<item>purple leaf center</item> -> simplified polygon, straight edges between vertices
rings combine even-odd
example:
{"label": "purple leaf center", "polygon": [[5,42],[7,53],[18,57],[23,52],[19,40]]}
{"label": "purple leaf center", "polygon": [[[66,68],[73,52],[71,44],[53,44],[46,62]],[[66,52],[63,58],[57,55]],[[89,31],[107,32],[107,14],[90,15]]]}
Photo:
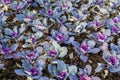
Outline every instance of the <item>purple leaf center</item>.
{"label": "purple leaf center", "polygon": [[80,80],[91,80],[91,78],[85,75],[81,75],[80,78]]}
{"label": "purple leaf center", "polygon": [[113,18],[114,23],[118,23],[119,21],[118,17],[114,17],[116,18]]}
{"label": "purple leaf center", "polygon": [[4,51],[5,54],[9,54],[10,53],[10,49],[9,48],[5,48]]}
{"label": "purple leaf center", "polygon": [[23,8],[22,7],[21,5],[17,5],[17,7],[16,7],[18,10]]}
{"label": "purple leaf center", "polygon": [[26,18],[30,19],[31,21],[32,17],[27,15]]}
{"label": "purple leaf center", "polygon": [[105,35],[101,34],[99,34],[98,37],[98,39],[103,40],[105,39]]}
{"label": "purple leaf center", "polygon": [[76,18],[79,20],[80,20],[80,16],[78,14]]}
{"label": "purple leaf center", "polygon": [[51,10],[46,11],[48,12],[48,14],[52,16],[53,15],[53,11]]}
{"label": "purple leaf center", "polygon": [[35,68],[32,68],[28,71],[30,72],[32,76],[38,75],[39,74],[39,70],[38,69],[34,67]]}
{"label": "purple leaf center", "polygon": [[109,59],[113,66],[114,65],[117,63],[117,58],[114,56],[110,56]]}
{"label": "purple leaf center", "polygon": [[113,28],[112,26],[112,32],[113,30],[116,34],[117,33],[119,29],[117,28],[119,27],[114,26]]}
{"label": "purple leaf center", "polygon": [[36,40],[34,36],[32,38],[32,43],[34,44]]}
{"label": "purple leaf center", "polygon": [[67,72],[65,71],[61,71],[61,72],[57,74],[57,78],[61,79],[59,80],[64,80],[67,74]]}
{"label": "purple leaf center", "polygon": [[6,4],[9,4],[10,2],[10,0],[4,0],[5,5]]}
{"label": "purple leaf center", "polygon": [[84,51],[87,51],[88,50],[88,46],[86,44],[82,44],[81,47]]}
{"label": "purple leaf center", "polygon": [[17,37],[18,36],[17,32],[13,32],[12,35],[13,37]]}
{"label": "purple leaf center", "polygon": [[63,7],[67,7],[67,4],[63,3]]}
{"label": "purple leaf center", "polygon": [[51,50],[49,53],[49,54],[51,57],[55,57],[57,55],[57,51],[55,50]]}
{"label": "purple leaf center", "polygon": [[31,60],[36,58],[36,56],[34,52],[32,52],[26,56],[27,58]]}
{"label": "purple leaf center", "polygon": [[60,32],[57,37],[57,40],[60,41],[64,40],[64,38],[62,34]]}

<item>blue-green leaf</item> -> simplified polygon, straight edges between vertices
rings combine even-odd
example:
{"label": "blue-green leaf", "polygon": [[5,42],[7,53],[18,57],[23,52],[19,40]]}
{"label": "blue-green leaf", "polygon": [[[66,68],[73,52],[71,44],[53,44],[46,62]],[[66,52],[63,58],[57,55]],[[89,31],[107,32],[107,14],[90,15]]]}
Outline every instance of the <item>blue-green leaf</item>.
{"label": "blue-green leaf", "polygon": [[4,30],[4,31],[6,35],[12,35],[13,31],[11,29],[7,28]]}
{"label": "blue-green leaf", "polygon": [[44,34],[40,31],[35,33],[35,38],[38,39],[42,37],[43,35]]}
{"label": "blue-green leaf", "polygon": [[24,76],[25,74],[23,69],[15,69],[15,72],[17,75]]}
{"label": "blue-green leaf", "polygon": [[68,67],[69,73],[70,74],[75,75],[77,72],[77,67],[74,65]]}
{"label": "blue-green leaf", "polygon": [[67,55],[67,48],[66,47],[62,47],[61,46],[60,51],[59,57],[65,57],[63,56]]}

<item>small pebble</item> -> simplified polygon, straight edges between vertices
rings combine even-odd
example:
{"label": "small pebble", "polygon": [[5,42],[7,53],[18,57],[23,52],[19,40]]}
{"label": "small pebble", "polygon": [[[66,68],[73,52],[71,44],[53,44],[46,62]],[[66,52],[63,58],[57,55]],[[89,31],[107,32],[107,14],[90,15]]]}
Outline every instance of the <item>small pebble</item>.
{"label": "small pebble", "polygon": [[70,59],[74,58],[73,57],[73,53],[70,53],[69,56]]}
{"label": "small pebble", "polygon": [[108,75],[108,70],[104,70],[104,74],[105,73],[103,77],[106,78]]}

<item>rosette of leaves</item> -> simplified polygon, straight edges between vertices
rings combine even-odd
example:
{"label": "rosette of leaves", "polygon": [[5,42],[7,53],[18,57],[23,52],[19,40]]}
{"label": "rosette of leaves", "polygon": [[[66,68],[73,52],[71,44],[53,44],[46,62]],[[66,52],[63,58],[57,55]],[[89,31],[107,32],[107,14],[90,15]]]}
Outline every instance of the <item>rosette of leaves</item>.
{"label": "rosette of leaves", "polygon": [[[22,66],[21,66],[21,69],[15,69],[15,72],[17,75],[19,75],[19,76],[27,76],[27,77],[31,77],[32,79],[37,79],[41,77],[42,73],[41,71],[43,70],[43,66],[45,62],[43,60],[38,60],[41,61],[39,63],[35,63],[33,66],[32,63],[29,62],[29,60],[25,60],[26,59],[22,60]],[[43,61],[43,64],[42,64]],[[41,62],[41,63],[40,63]]]}
{"label": "rosette of leaves", "polygon": [[28,7],[30,5],[26,2],[22,1],[17,1],[19,2],[15,1],[13,2],[12,2],[11,6],[12,10],[18,10],[19,11],[24,9]]}
{"label": "rosette of leaves", "polygon": [[14,28],[13,29],[7,28],[4,29],[4,31],[5,35],[1,41],[5,41],[12,40],[12,39],[16,41],[16,42],[20,40],[25,38],[25,36],[23,34],[26,29],[27,28],[23,25],[25,24],[21,24],[21,25],[20,29],[18,26],[14,26]]}
{"label": "rosette of leaves", "polygon": [[103,29],[101,32],[97,32],[89,35],[91,36],[89,37],[93,37],[96,42],[100,45],[105,42],[107,43],[113,40],[113,36],[111,36],[111,30],[107,29]]}
{"label": "rosette of leaves", "polygon": [[113,25],[114,26],[110,26],[108,29],[112,31],[110,32],[114,35],[118,35],[120,33],[120,29],[119,26]]}
{"label": "rosette of leaves", "polygon": [[17,53],[16,51],[19,45],[16,43],[17,44],[13,44],[9,47],[7,42],[2,42],[2,44],[0,48],[0,54],[3,54],[4,58],[5,59],[16,58],[14,59],[18,58]]}
{"label": "rosette of leaves", "polygon": [[73,9],[71,12],[72,14],[72,18],[76,20],[85,20],[86,19],[88,15],[87,14],[83,14],[83,12],[82,11]]}
{"label": "rosette of leaves", "polygon": [[52,63],[48,65],[48,69],[52,76],[57,78],[59,80],[66,80],[68,76],[70,76],[71,74],[71,76],[76,74],[77,72],[77,67],[74,65],[68,66],[70,65],[65,64],[64,61],[60,60],[55,60],[51,62]]}
{"label": "rosette of leaves", "polygon": [[96,16],[95,16],[93,21],[89,21],[87,24],[87,26],[96,30],[97,30],[103,26],[104,26],[106,21],[104,20],[99,20],[102,18],[98,15]]}
{"label": "rosette of leaves", "polygon": [[34,62],[36,60],[42,55],[43,49],[43,48],[39,46],[35,48],[33,49],[35,50],[30,50],[19,52],[17,52],[17,55],[21,58],[29,60],[30,62]]}
{"label": "rosette of leaves", "polygon": [[[119,20],[119,19],[120,18],[116,17],[115,18],[107,20],[107,26],[106,26],[110,31],[111,29],[111,34],[114,35],[116,35],[120,33]],[[115,24],[115,22],[116,22],[116,23]]]}
{"label": "rosette of leaves", "polygon": [[[46,9],[41,9],[39,11],[41,15],[46,16],[47,18],[50,18],[51,21],[54,23],[58,22],[59,23],[61,24],[64,23],[67,19],[66,19],[66,16],[64,14],[66,10],[62,10],[63,5],[62,6],[60,4],[64,4],[62,1],[55,1],[55,3],[52,4],[52,2],[54,2],[54,1],[50,1],[50,2],[44,1],[43,3],[45,3],[44,6],[43,5],[40,5]],[[69,1],[68,1],[69,2]],[[66,4],[66,3],[65,3]],[[68,6],[67,6],[68,7]],[[71,9],[71,8],[70,9]]]}
{"label": "rosette of leaves", "polygon": [[98,77],[93,75],[91,75],[92,69],[91,65],[86,65],[84,69],[80,68],[78,73],[79,77],[80,80],[102,80]]}
{"label": "rosette of leaves", "polygon": [[43,71],[46,67],[46,64],[44,59],[40,57],[42,53],[43,50],[42,47],[37,47],[32,51],[28,50],[25,52],[18,52],[17,55],[21,58],[22,58],[21,62],[22,60],[22,66],[19,66],[20,69],[15,69],[15,73],[21,76],[25,76],[30,77],[33,79],[37,79],[41,78],[42,74],[42,69]]}
{"label": "rosette of leaves", "polygon": [[[111,51],[110,51],[107,49],[103,51],[103,57],[102,57],[107,63],[107,69],[108,68],[110,72],[117,72],[119,73],[119,64],[120,60],[119,62],[120,59],[119,58],[120,54],[119,56],[120,49],[119,51],[119,46],[116,45],[112,43],[111,42],[110,47]],[[98,63],[98,65],[96,69],[95,68],[95,72],[99,72],[104,69],[106,68],[105,66],[106,64],[102,63]],[[117,44],[119,45],[119,43]],[[118,71],[117,71],[117,70],[118,70]]]}
{"label": "rosette of leaves", "polygon": [[37,12],[33,10],[34,11],[31,11],[27,9],[25,10],[23,10],[22,13],[24,16],[23,20],[29,24],[32,24],[30,22],[37,16]]}
{"label": "rosette of leaves", "polygon": [[22,45],[23,48],[32,47],[34,48],[36,46],[38,46],[36,45],[40,42],[37,40],[41,39],[42,35],[43,37],[43,32],[39,31],[34,32],[36,33],[29,33],[28,37],[27,35],[25,39],[25,44]]}
{"label": "rosette of leaves", "polygon": [[[49,19],[46,18],[42,19],[42,21],[39,19],[32,20],[34,21],[31,23],[32,26],[35,26],[35,28],[42,31],[43,30],[45,30],[51,27],[53,25],[49,25],[47,24],[48,20]],[[34,27],[31,28],[33,29]],[[36,29],[34,29],[34,30],[35,30]]]}
{"label": "rosette of leaves", "polygon": [[72,5],[73,7],[72,1],[64,0],[60,0],[62,1],[58,1],[59,4],[61,8],[64,12],[70,13],[73,8]]}
{"label": "rosette of leaves", "polygon": [[51,39],[56,41],[60,43],[69,44],[73,42],[74,41],[74,37],[72,36],[75,34],[70,34],[70,32],[66,30],[68,29],[64,26],[61,26],[59,30],[60,31],[54,30],[52,30],[51,33],[52,36],[48,37]]}
{"label": "rosette of leaves", "polygon": [[44,49],[47,53],[47,55],[48,55],[55,58],[55,57],[59,56],[57,57],[65,57],[63,56],[67,55],[67,47],[61,47],[56,41],[52,41],[52,43],[50,43],[46,42],[42,43]]}
{"label": "rosette of leaves", "polygon": [[70,13],[72,9],[73,11],[74,7],[71,6],[74,4],[70,4],[73,2],[69,1],[62,0],[60,1],[56,1],[56,3],[54,5],[58,7],[55,7],[59,9],[57,11],[64,15],[66,13]]}
{"label": "rosette of leaves", "polygon": [[105,50],[103,53],[103,57],[102,57],[107,63],[107,68],[110,70],[108,71],[115,73],[113,72],[118,72],[119,74],[120,70],[120,57],[119,50],[118,46],[117,46],[113,44],[110,45],[110,46],[112,50],[111,51]]}
{"label": "rosette of leaves", "polygon": [[119,2],[120,4],[119,0],[109,0],[110,2],[111,9],[112,7],[113,9],[119,6]]}
{"label": "rosette of leaves", "polygon": [[80,55],[80,59],[84,61],[85,62],[87,62],[88,58],[89,57],[85,56],[86,53],[90,53],[95,54],[99,52],[100,50],[100,48],[96,48],[96,46],[95,48],[96,42],[93,40],[84,39],[81,44],[80,46],[79,42],[76,41],[72,42],[72,46],[73,45],[76,52],[78,52],[76,53]]}

